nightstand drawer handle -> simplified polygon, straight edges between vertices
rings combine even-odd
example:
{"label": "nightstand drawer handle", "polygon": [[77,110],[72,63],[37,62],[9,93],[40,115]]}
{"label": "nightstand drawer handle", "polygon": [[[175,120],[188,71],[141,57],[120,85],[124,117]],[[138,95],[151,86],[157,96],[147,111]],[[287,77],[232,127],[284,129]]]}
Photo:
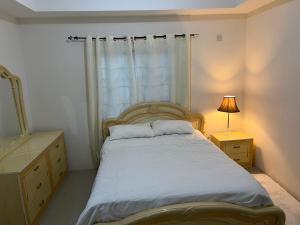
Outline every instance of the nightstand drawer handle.
{"label": "nightstand drawer handle", "polygon": [[240,159],[233,159],[236,161],[240,161]]}
{"label": "nightstand drawer handle", "polygon": [[62,170],[59,174],[60,178],[62,176],[64,172]]}
{"label": "nightstand drawer handle", "polygon": [[233,148],[237,149],[241,147],[239,146],[234,146]]}
{"label": "nightstand drawer handle", "polygon": [[59,148],[60,145],[58,144],[57,143],[55,147],[58,148]]}
{"label": "nightstand drawer handle", "polygon": [[60,157],[57,161],[57,163],[60,163],[62,159]]}

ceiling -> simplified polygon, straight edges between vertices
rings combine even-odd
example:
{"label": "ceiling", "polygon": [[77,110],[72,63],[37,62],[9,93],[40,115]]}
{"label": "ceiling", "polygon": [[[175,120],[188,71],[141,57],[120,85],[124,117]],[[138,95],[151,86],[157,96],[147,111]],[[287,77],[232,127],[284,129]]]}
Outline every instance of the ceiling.
{"label": "ceiling", "polygon": [[150,0],[152,1],[146,0],[0,0],[0,10],[1,12],[18,19],[34,18],[81,17],[123,16],[139,16],[162,15],[208,15],[239,14],[247,14],[257,9],[277,1],[275,0]]}

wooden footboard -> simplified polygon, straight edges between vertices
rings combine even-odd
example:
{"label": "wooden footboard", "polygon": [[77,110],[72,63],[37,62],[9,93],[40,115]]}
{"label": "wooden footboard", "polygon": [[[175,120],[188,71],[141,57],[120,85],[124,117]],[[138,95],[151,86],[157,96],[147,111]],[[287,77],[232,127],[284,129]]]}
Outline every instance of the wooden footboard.
{"label": "wooden footboard", "polygon": [[128,217],[122,220],[109,223],[98,223],[94,225],[285,225],[285,214],[281,209],[275,206],[256,208],[248,208],[226,203],[209,203],[187,203],[167,206],[144,211]]}

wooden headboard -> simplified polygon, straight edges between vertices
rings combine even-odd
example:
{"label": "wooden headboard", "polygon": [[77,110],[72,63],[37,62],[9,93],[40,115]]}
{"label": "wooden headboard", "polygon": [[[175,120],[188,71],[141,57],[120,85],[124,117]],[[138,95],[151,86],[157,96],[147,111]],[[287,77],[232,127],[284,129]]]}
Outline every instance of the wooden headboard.
{"label": "wooden headboard", "polygon": [[147,103],[142,103],[131,107],[126,110],[117,118],[110,119],[103,121],[102,126],[102,134],[104,141],[108,135],[109,137],[109,127],[112,126],[122,124],[132,124],[139,123],[150,122],[161,119],[175,119],[191,121],[193,123],[193,127],[203,132],[204,124],[204,117],[200,114],[196,113],[192,113],[185,108],[175,104],[171,103],[153,102]]}

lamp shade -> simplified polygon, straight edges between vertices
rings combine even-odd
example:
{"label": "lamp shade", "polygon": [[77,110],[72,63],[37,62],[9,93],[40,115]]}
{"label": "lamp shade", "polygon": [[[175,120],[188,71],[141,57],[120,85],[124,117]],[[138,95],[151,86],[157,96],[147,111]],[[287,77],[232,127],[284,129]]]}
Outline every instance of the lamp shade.
{"label": "lamp shade", "polygon": [[217,110],[222,112],[235,113],[240,112],[240,111],[237,105],[236,101],[236,97],[234,96],[225,96],[224,95],[223,100],[220,106]]}

